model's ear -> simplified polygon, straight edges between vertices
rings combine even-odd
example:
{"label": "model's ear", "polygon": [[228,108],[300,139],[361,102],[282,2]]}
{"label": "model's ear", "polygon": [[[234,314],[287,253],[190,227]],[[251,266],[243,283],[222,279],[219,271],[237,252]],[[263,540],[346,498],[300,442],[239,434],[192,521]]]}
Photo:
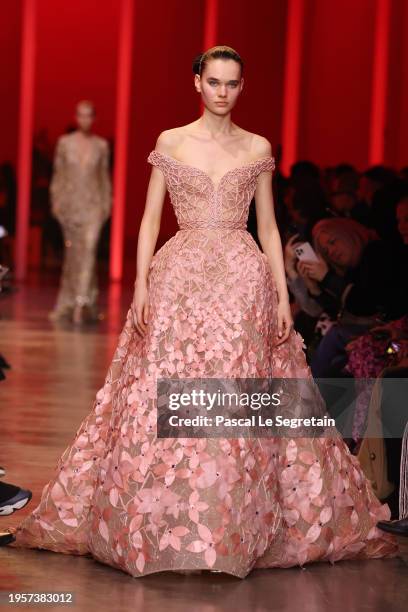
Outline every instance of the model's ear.
{"label": "model's ear", "polygon": [[197,92],[201,93],[201,80],[200,75],[196,74],[194,76],[194,82],[195,88]]}
{"label": "model's ear", "polygon": [[241,79],[240,92],[243,90],[244,86],[244,78],[242,77]]}

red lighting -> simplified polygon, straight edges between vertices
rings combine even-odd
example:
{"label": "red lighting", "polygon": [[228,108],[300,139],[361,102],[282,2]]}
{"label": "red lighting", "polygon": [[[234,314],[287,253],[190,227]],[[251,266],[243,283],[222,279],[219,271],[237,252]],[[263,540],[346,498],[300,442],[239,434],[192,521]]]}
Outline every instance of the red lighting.
{"label": "red lighting", "polygon": [[15,257],[16,263],[16,277],[21,280],[25,278],[27,267],[27,254],[31,196],[32,152],[33,119],[34,107],[34,81],[36,44],[35,35],[36,0],[24,0],[22,14],[21,70],[20,101],[19,130],[17,172],[18,187],[17,210],[17,223]]}
{"label": "red lighting", "polygon": [[128,153],[128,141],[130,106],[132,62],[132,46],[134,11],[134,0],[122,0],[119,33],[118,67],[116,124],[114,186],[114,198],[112,215],[110,261],[110,276],[112,280],[121,280],[123,273],[124,234]]}
{"label": "red lighting", "polygon": [[376,23],[374,49],[373,79],[370,136],[369,164],[380,164],[384,162],[384,148],[386,121],[387,84],[388,72],[390,20],[391,11],[390,0],[377,0]]}
{"label": "red lighting", "polygon": [[282,169],[284,173],[288,174],[291,166],[297,159],[299,120],[300,88],[301,80],[301,57],[303,38],[303,27],[305,7],[304,0],[289,0],[288,4],[287,27],[285,58],[285,67],[283,101],[282,134]]}

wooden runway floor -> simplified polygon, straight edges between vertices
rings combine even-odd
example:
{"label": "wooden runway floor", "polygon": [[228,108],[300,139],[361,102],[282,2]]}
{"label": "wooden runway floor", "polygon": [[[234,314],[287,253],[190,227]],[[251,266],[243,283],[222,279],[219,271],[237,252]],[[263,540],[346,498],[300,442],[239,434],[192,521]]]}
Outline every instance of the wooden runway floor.
{"label": "wooden runway floor", "polygon": [[[358,612],[362,610],[399,612],[408,609],[408,541],[401,539],[402,551],[397,559],[360,562],[319,563],[302,569],[257,570],[244,580],[221,574],[205,574],[201,576],[185,576],[165,572],[136,579],[120,571],[88,558],[25,549],[0,548],[0,598],[7,592],[73,592],[75,599],[74,606],[48,605],[47,610],[70,609],[89,612],[106,610],[144,612],[164,610],[168,612],[229,612],[288,611],[327,612]],[[46,319],[55,295],[55,288],[34,283],[12,295],[0,298],[0,350],[12,364],[6,380],[0,384],[0,464],[8,470],[5,480],[33,490],[33,498],[28,506],[11,517],[0,517],[0,526],[15,525],[38,504],[42,488],[50,478],[59,456],[72,439],[82,419],[90,412],[95,393],[103,382],[131,296],[130,291],[122,292],[119,287],[113,286],[102,294],[101,301],[107,318],[99,324],[82,330],[53,325]],[[5,609],[28,609],[39,606],[20,606],[0,604]]]}

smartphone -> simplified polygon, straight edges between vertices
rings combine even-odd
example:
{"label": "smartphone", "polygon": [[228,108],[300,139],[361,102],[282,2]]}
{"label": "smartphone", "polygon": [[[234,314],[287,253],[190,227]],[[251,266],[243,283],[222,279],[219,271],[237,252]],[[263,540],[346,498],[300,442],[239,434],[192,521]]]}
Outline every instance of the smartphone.
{"label": "smartphone", "polygon": [[308,261],[319,262],[317,255],[309,242],[304,242],[295,248],[295,252],[299,261]]}

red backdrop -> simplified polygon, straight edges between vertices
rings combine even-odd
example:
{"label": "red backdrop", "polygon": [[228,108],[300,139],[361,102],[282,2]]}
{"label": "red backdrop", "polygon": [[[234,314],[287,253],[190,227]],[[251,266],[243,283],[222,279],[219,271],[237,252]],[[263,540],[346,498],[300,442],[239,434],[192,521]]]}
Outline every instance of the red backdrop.
{"label": "red backdrop", "polygon": [[20,55],[21,9],[21,4],[19,0],[3,0],[0,4],[0,21],[2,25],[0,39],[0,162],[9,161],[15,164],[17,157],[17,140],[19,103]]}
{"label": "red backdrop", "polygon": [[[370,121],[375,35],[375,0],[307,0],[304,24],[298,145],[299,158],[309,159],[323,165],[348,161],[363,169],[369,161]],[[135,0],[132,88],[126,212],[126,252],[134,258],[136,237],[143,208],[149,170],[146,158],[161,130],[191,121],[198,117],[199,101],[193,87],[191,65],[192,57],[202,49],[205,7],[205,0],[158,0],[151,2]],[[114,137],[119,10],[120,4],[117,0],[37,0],[37,43],[35,113],[35,130],[46,128],[52,146],[57,137],[72,120],[73,108],[78,99],[86,97],[94,100],[98,111],[97,131],[108,138]],[[287,9],[288,0],[234,0],[219,0],[217,43],[233,46],[241,53],[246,64],[245,76],[246,86],[233,119],[243,127],[267,136],[275,148],[280,141],[281,129]],[[387,118],[385,134],[385,163],[397,166],[408,165],[408,81],[402,77],[408,70],[408,1],[392,0],[389,72],[387,86]],[[21,20],[21,0],[1,0],[0,16],[3,26],[0,41],[1,74],[0,85],[0,162],[9,159],[15,163],[17,149]],[[168,205],[165,210],[161,240],[166,239],[177,228]]]}

